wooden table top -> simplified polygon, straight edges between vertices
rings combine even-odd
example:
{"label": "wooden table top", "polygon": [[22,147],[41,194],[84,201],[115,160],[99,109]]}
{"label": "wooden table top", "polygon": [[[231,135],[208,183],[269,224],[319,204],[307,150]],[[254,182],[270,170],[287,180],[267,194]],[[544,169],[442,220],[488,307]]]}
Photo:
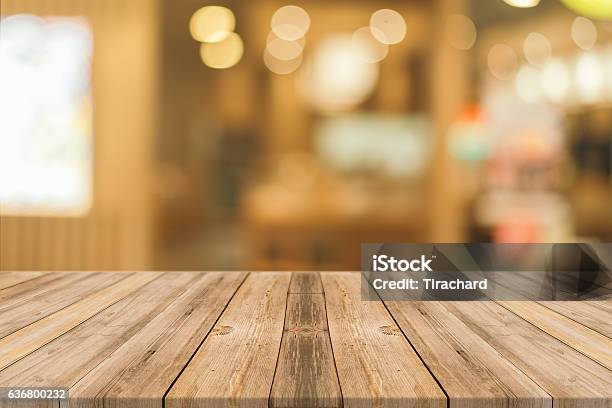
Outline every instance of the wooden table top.
{"label": "wooden table top", "polygon": [[[0,387],[63,387],[69,389],[69,399],[59,401],[59,407],[342,407],[570,407],[612,407],[612,301],[556,302],[403,302],[361,301],[359,273],[349,272],[299,273],[277,272],[137,272],[90,272],[68,273],[12,272],[0,274]],[[26,406],[58,406],[58,399],[41,402],[26,402]],[[2,400],[0,406],[25,406]]]}

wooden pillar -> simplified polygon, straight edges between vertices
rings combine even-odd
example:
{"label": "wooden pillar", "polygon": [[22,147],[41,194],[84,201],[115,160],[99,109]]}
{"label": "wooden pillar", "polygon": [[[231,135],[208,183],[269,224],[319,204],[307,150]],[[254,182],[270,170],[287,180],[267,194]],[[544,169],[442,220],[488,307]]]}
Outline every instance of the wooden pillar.
{"label": "wooden pillar", "polygon": [[429,219],[430,241],[435,242],[460,242],[466,240],[464,204],[461,199],[461,182],[456,161],[448,154],[447,143],[448,129],[464,107],[468,99],[469,84],[468,59],[466,52],[452,48],[445,37],[444,27],[449,16],[455,14],[468,14],[468,4],[467,0],[437,0],[431,26],[433,27],[431,44],[432,48],[431,93],[431,112],[435,137],[431,171],[429,183]]}

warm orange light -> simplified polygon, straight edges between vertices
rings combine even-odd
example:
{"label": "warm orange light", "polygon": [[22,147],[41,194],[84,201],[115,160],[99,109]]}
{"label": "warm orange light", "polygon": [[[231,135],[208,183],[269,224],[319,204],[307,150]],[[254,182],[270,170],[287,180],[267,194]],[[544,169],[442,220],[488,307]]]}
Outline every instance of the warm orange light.
{"label": "warm orange light", "polygon": [[243,54],[244,50],[242,39],[238,34],[231,32],[221,41],[213,43],[205,43],[201,44],[200,53],[203,63],[211,68],[222,69],[230,68],[239,62]]}
{"label": "warm orange light", "polygon": [[224,40],[235,28],[235,18],[233,12],[226,7],[216,6],[207,6],[199,9],[191,17],[189,25],[190,33],[195,40],[202,42],[218,42]]}
{"label": "warm orange light", "polygon": [[405,38],[406,32],[406,23],[401,14],[396,11],[389,9],[381,9],[372,14],[370,21],[370,26],[372,29],[372,35],[380,42],[384,44],[396,44],[400,42]]}

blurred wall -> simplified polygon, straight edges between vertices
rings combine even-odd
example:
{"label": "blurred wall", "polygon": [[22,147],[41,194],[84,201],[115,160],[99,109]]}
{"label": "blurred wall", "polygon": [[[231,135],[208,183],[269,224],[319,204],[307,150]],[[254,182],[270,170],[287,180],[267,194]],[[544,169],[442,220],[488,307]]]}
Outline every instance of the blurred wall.
{"label": "blurred wall", "polygon": [[94,121],[93,135],[94,149],[93,204],[90,212],[84,217],[46,217],[2,216],[0,222],[0,270],[36,269],[149,269],[151,264],[153,213],[151,191],[151,171],[158,105],[159,11],[160,6],[157,0],[2,0],[0,9],[3,16],[20,13],[29,13],[41,16],[83,16],[88,20],[94,36],[94,56],[92,70]]}

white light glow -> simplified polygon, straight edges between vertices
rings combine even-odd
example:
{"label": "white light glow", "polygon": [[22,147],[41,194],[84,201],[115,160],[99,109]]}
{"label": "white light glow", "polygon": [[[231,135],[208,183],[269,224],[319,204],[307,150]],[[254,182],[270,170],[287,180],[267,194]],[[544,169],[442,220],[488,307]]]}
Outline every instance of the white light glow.
{"label": "white light glow", "polygon": [[373,31],[378,29],[367,27],[362,27],[354,32],[352,36],[352,48],[358,58],[359,58],[366,62],[375,63],[383,60],[388,55],[388,45],[382,43],[377,40],[372,33]]}
{"label": "white light glow", "polygon": [[527,103],[533,103],[538,102],[541,96],[540,79],[540,74],[538,70],[528,65],[524,65],[519,70],[515,79],[515,88],[520,98]]}
{"label": "white light glow", "polygon": [[285,60],[279,59],[274,56],[266,49],[263,56],[264,63],[268,69],[272,72],[276,74],[283,75],[289,74],[295,71],[300,67],[302,60],[302,54],[299,54],[295,59],[289,60]]}
{"label": "white light glow", "polygon": [[273,15],[271,21],[271,28],[277,37],[289,41],[295,41],[305,36],[309,29],[310,25],[310,18],[307,12],[303,9],[294,5],[290,5],[279,8]]}
{"label": "white light glow", "polygon": [[92,106],[90,76],[90,67],[93,50],[91,31],[83,19],[55,17],[49,20],[30,15],[15,15],[0,19],[1,40],[0,45],[0,148],[0,212],[12,214],[82,214],[89,209],[91,198],[92,138]]}
{"label": "white light glow", "polygon": [[575,79],[579,98],[582,102],[591,103],[595,102],[601,98],[604,85],[604,71],[601,61],[595,53],[584,53],[579,58],[576,65]]}
{"label": "white light glow", "polygon": [[523,44],[523,50],[526,60],[531,64],[539,68],[543,67],[551,56],[552,52],[552,47],[550,42],[547,37],[540,33],[532,32],[527,35]]}
{"label": "white light glow", "polygon": [[372,29],[372,35],[381,43],[390,45],[399,43],[405,38],[406,32],[406,23],[401,14],[394,10],[388,9],[381,9],[372,14],[370,21],[370,26]]}
{"label": "white light glow", "polygon": [[510,80],[514,75],[518,65],[518,58],[516,53],[510,46],[503,44],[495,44],[489,51],[487,58],[488,66],[491,73],[494,77],[500,80]]}
{"label": "white light glow", "polygon": [[303,48],[303,44],[298,41],[290,41],[284,40],[273,35],[267,42],[266,49],[269,53],[271,55],[277,59],[282,60],[293,60],[297,58],[302,54]]}
{"label": "white light glow", "polygon": [[367,63],[355,56],[352,47],[351,35],[345,34],[335,34],[323,40],[317,47],[300,72],[299,82],[300,90],[306,99],[314,108],[326,112],[349,110],[365,100],[377,84],[379,72],[378,64]]}
{"label": "white light glow", "polygon": [[571,84],[571,78],[569,70],[565,64],[559,60],[555,59],[549,61],[544,67],[541,73],[541,85],[543,94],[551,101],[556,103],[560,103],[566,100]]}
{"label": "white light glow", "polygon": [[591,20],[584,17],[579,16],[574,19],[571,28],[571,34],[572,38],[578,47],[584,50],[590,50],[595,44],[597,40],[597,29]]}
{"label": "white light glow", "polygon": [[612,101],[612,46],[610,46],[605,52],[603,57],[604,61],[604,66],[606,81],[606,94],[608,100]]}
{"label": "white light glow", "polygon": [[476,42],[477,34],[476,26],[470,18],[461,14],[457,14],[450,16],[447,20],[447,26],[446,33],[449,44],[454,48],[461,50],[468,50],[472,48]]}
{"label": "white light glow", "polygon": [[505,3],[511,6],[519,8],[529,8],[537,6],[540,2],[540,0],[504,0]]}

